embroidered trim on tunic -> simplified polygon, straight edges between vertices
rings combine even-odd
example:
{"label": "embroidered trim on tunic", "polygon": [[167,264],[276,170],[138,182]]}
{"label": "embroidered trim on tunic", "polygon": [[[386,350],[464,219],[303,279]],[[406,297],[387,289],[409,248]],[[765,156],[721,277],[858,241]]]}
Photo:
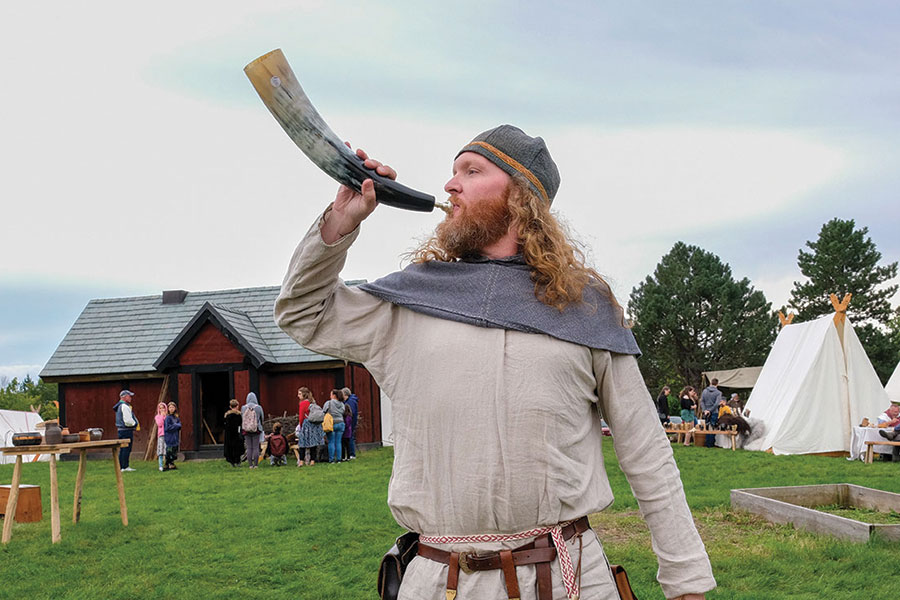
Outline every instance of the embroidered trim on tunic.
{"label": "embroidered trim on tunic", "polygon": [[562,533],[563,527],[575,522],[577,518],[552,526],[539,527],[522,532],[511,534],[485,534],[470,536],[419,536],[419,542],[426,544],[452,544],[514,541],[537,537],[543,535],[550,534],[556,548],[563,580],[567,594],[570,600],[577,600],[580,594],[579,587],[575,575],[575,570]]}

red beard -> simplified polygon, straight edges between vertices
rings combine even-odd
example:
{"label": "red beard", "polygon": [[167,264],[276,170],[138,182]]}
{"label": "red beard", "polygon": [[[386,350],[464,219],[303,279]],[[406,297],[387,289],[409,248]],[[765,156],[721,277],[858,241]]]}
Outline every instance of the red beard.
{"label": "red beard", "polygon": [[[436,228],[436,236],[438,244],[451,258],[459,258],[480,254],[482,249],[498,241],[508,232],[512,217],[507,202],[508,192],[503,197],[483,200],[473,204],[460,204],[456,214],[447,216]],[[456,198],[451,196],[450,201],[456,203]]]}

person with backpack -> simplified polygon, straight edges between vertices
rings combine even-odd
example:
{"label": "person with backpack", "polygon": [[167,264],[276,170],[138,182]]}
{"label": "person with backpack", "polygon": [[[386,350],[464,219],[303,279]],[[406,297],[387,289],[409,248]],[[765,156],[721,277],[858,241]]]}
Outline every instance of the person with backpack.
{"label": "person with backpack", "polygon": [[304,456],[302,460],[298,460],[298,467],[304,464],[308,466],[315,464],[317,447],[324,443],[325,438],[322,425],[324,418],[324,411],[316,402],[311,392],[309,392],[307,403],[304,408],[304,412],[300,414],[300,422],[296,430],[298,447],[304,450]]}
{"label": "person with backpack", "polygon": [[243,433],[248,464],[251,469],[257,468],[259,460],[260,444],[260,440],[264,415],[261,407],[260,407],[255,393],[251,392],[247,394],[246,403],[241,409],[241,428]]}
{"label": "person with backpack", "polygon": [[328,457],[329,463],[335,463],[340,462],[341,454],[341,442],[345,428],[344,421],[344,417],[345,405],[342,399],[343,396],[341,391],[334,388],[331,392],[331,398],[325,404],[323,408],[326,414],[331,416],[332,420],[332,432],[328,431],[327,422],[323,427],[326,432],[327,443],[328,447]]}
{"label": "person with backpack", "polygon": [[267,453],[269,457],[270,466],[282,466],[286,464],[286,456],[288,448],[287,438],[282,433],[282,423],[276,422],[273,427],[273,432],[266,437],[268,443],[267,448]]}

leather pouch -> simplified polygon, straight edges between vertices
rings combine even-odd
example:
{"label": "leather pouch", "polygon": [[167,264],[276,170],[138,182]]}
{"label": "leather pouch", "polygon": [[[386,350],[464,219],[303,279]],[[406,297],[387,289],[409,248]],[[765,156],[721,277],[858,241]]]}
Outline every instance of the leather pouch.
{"label": "leather pouch", "polygon": [[637,599],[632,589],[625,569],[620,565],[609,565],[621,600],[637,600]]}
{"label": "leather pouch", "polygon": [[379,597],[383,600],[396,600],[405,570],[417,553],[419,534],[412,532],[408,532],[397,538],[395,543],[382,559],[379,570],[377,585]]}

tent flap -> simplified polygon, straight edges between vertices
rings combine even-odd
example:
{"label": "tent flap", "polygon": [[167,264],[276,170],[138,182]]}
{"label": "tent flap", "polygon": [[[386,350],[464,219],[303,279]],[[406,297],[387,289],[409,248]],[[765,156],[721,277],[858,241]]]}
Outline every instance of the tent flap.
{"label": "tent flap", "polygon": [[885,387],[885,390],[892,402],[900,403],[900,364],[899,362]]}
{"label": "tent flap", "polygon": [[763,367],[743,367],[734,369],[711,371],[706,371],[701,374],[709,381],[713,379],[718,379],[720,386],[728,388],[752,388],[755,386]]}

